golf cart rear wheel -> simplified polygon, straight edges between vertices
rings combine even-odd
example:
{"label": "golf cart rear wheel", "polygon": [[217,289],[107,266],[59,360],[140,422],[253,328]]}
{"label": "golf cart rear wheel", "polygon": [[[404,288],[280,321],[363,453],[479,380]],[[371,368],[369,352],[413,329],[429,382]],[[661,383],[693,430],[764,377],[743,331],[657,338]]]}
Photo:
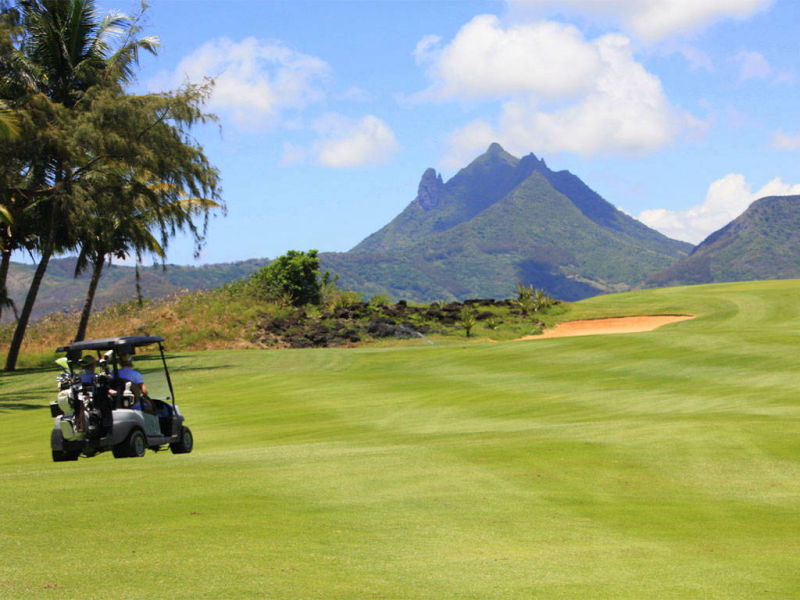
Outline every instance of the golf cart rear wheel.
{"label": "golf cart rear wheel", "polygon": [[143,432],[139,429],[134,429],[129,436],[126,443],[129,457],[143,457],[147,448],[146,439]]}
{"label": "golf cart rear wheel", "polygon": [[127,439],[114,447],[113,445],[112,451],[114,458],[124,458],[129,456],[128,452],[128,448]]}
{"label": "golf cart rear wheel", "polygon": [[173,454],[190,453],[193,447],[193,437],[191,431],[188,427],[182,427],[180,438],[177,442],[170,444],[170,449]]}

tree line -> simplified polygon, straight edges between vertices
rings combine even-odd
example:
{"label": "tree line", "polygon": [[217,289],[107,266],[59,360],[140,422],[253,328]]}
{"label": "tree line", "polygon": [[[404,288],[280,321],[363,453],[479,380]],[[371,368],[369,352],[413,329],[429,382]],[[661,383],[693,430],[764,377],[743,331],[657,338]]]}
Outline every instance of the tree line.
{"label": "tree line", "polygon": [[[211,80],[162,93],[131,94],[141,53],[158,54],[159,40],[141,34],[145,3],[134,17],[114,12],[100,16],[93,0],[0,0],[0,262],[0,312],[13,309],[17,321],[4,368],[13,371],[42,279],[53,254],[77,253],[76,275],[91,268],[91,278],[75,339],[84,339],[97,285],[107,260],[134,257],[139,264],[145,255],[164,261],[169,240],[180,231],[190,233],[198,254],[205,240],[209,215],[224,211],[219,174],[190,132],[193,126],[215,120],[203,107],[214,85]],[[38,262],[23,307],[16,307],[8,296],[6,284],[12,252],[28,252]]]}

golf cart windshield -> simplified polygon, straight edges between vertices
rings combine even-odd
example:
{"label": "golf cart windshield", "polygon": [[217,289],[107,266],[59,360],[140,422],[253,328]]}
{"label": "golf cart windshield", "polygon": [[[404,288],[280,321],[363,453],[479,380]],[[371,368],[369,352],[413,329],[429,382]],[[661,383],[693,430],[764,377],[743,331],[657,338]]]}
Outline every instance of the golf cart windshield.
{"label": "golf cart windshield", "polygon": [[163,400],[172,400],[168,381],[160,353],[156,352],[150,352],[152,348],[143,348],[141,354],[137,353],[134,357],[133,364],[133,368],[141,374],[148,392],[150,398]]}

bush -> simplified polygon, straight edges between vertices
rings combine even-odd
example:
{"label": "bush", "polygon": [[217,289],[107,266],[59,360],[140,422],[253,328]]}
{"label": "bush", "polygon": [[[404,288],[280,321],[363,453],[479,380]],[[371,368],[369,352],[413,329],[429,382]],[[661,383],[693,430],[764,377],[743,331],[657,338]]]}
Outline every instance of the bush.
{"label": "bush", "polygon": [[477,315],[474,309],[468,306],[464,306],[461,310],[460,315],[459,322],[464,329],[466,333],[466,337],[470,337],[471,331],[474,326],[476,322]]}
{"label": "bush", "polygon": [[518,282],[517,291],[517,298],[513,300],[514,304],[520,309],[523,315],[547,310],[555,303],[554,299],[547,294],[544,289],[535,289],[533,285],[525,286],[520,282]]}
{"label": "bush", "polygon": [[258,298],[264,300],[283,300],[295,306],[310,304],[318,305],[321,301],[322,288],[329,283],[330,273],[320,274],[318,251],[313,249],[306,252],[291,250],[286,254],[279,257],[274,261],[253,274],[248,281],[250,292]]}
{"label": "bush", "polygon": [[369,301],[369,305],[376,307],[385,307],[391,303],[390,299],[388,295],[384,293],[385,294],[374,295]]}

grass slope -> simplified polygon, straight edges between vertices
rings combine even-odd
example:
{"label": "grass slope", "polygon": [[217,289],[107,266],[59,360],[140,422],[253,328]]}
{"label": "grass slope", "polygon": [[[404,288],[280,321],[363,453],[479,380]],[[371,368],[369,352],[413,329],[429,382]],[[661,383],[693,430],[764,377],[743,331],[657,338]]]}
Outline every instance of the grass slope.
{"label": "grass slope", "polygon": [[800,320],[797,280],[665,289],[593,298],[572,307],[575,318],[691,312],[699,318],[647,333],[490,344],[445,344],[340,350],[202,352],[172,356],[178,401],[195,433],[196,449],[191,455],[149,454],[143,459],[116,460],[106,455],[70,464],[50,463],[48,401],[55,396],[52,370],[3,375],[0,399],[3,445],[0,458],[0,597],[5,598],[496,598],[790,598],[800,591],[797,557],[800,550],[800,384],[796,375]]}
{"label": "grass slope", "polygon": [[689,256],[649,278],[645,284],[649,286],[685,285],[703,283],[745,281],[773,279],[792,279],[800,276],[800,195],[766,197],[753,202],[744,213],[724,227],[708,236]]}

